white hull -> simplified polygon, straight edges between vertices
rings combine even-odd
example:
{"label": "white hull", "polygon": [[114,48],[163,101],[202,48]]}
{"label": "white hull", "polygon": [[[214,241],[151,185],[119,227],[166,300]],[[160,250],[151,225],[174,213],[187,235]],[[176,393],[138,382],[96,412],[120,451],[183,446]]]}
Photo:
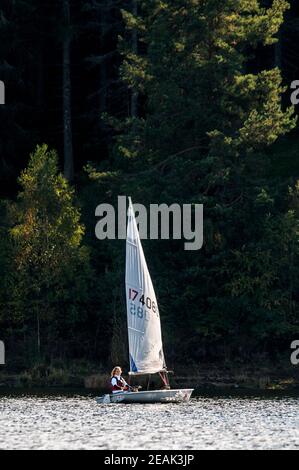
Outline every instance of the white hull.
{"label": "white hull", "polygon": [[136,392],[130,392],[105,395],[96,399],[99,404],[120,403],[128,404],[131,403],[174,403],[187,402],[189,401],[193,391],[193,389],[174,389],[172,390],[159,390]]}

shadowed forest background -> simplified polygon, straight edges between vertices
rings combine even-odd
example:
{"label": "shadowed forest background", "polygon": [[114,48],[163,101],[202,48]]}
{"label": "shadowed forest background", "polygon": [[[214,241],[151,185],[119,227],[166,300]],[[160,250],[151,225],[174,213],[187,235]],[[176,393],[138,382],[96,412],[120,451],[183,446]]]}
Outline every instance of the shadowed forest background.
{"label": "shadowed forest background", "polygon": [[290,100],[292,81],[299,80],[299,12],[297,2],[244,0],[51,0],[0,0],[0,78],[6,85],[6,104],[0,107],[0,339],[6,342],[8,371],[20,372],[38,365],[94,364],[106,370],[113,363],[127,364],[127,347],[124,281],[125,245],[124,241],[98,241],[95,237],[95,207],[104,202],[116,204],[118,195],[131,195],[135,203],[204,203],[205,240],[203,249],[196,252],[184,252],[184,241],[144,241],[143,246],[159,301],[166,355],[169,367],[207,363],[239,363],[288,360],[291,340],[298,339],[299,265],[299,139],[297,113]]}

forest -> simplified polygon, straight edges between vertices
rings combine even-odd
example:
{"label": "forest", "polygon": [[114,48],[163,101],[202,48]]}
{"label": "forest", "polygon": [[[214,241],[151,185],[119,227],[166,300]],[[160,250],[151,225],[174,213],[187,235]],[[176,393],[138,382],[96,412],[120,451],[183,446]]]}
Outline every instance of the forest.
{"label": "forest", "polygon": [[144,204],[204,204],[204,246],[198,251],[184,251],[184,240],[144,240],[143,245],[159,302],[165,351],[170,368],[187,365],[273,362],[289,359],[291,342],[299,338],[299,155],[298,108],[291,103],[292,83],[299,79],[299,2],[280,0],[0,0],[0,79],[5,85],[5,104],[0,106],[0,339],[6,343],[7,372],[20,373],[35,367],[78,364],[87,370],[109,370],[116,362],[128,367],[125,295],[125,241],[97,240],[95,208],[103,202],[116,206],[118,195],[131,196],[134,202]]}

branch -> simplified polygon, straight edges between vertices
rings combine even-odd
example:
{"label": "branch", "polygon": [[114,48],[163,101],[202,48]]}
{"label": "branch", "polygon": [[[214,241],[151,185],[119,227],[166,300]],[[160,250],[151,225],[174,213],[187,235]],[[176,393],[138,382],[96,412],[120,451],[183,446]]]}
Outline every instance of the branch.
{"label": "branch", "polygon": [[135,175],[129,174],[125,175],[129,178],[134,178],[137,176],[141,176],[149,174],[153,172],[162,167],[163,167],[173,159],[180,156],[184,155],[195,150],[204,149],[202,148],[206,149],[206,146],[201,145],[197,145],[183,150],[171,155],[164,160],[158,163],[148,170],[141,172],[133,174]]}

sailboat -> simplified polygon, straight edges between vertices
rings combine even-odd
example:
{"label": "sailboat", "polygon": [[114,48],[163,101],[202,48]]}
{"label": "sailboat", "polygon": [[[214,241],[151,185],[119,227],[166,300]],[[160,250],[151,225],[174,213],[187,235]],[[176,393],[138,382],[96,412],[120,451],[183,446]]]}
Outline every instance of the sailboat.
{"label": "sailboat", "polygon": [[152,281],[148,269],[141,242],[131,198],[129,198],[126,250],[126,297],[129,350],[130,376],[137,376],[159,374],[163,384],[161,390],[131,391],[121,392],[113,394],[105,395],[97,399],[98,403],[164,403],[189,401],[194,389],[170,389],[168,375],[163,349],[160,315],[157,301]]}

